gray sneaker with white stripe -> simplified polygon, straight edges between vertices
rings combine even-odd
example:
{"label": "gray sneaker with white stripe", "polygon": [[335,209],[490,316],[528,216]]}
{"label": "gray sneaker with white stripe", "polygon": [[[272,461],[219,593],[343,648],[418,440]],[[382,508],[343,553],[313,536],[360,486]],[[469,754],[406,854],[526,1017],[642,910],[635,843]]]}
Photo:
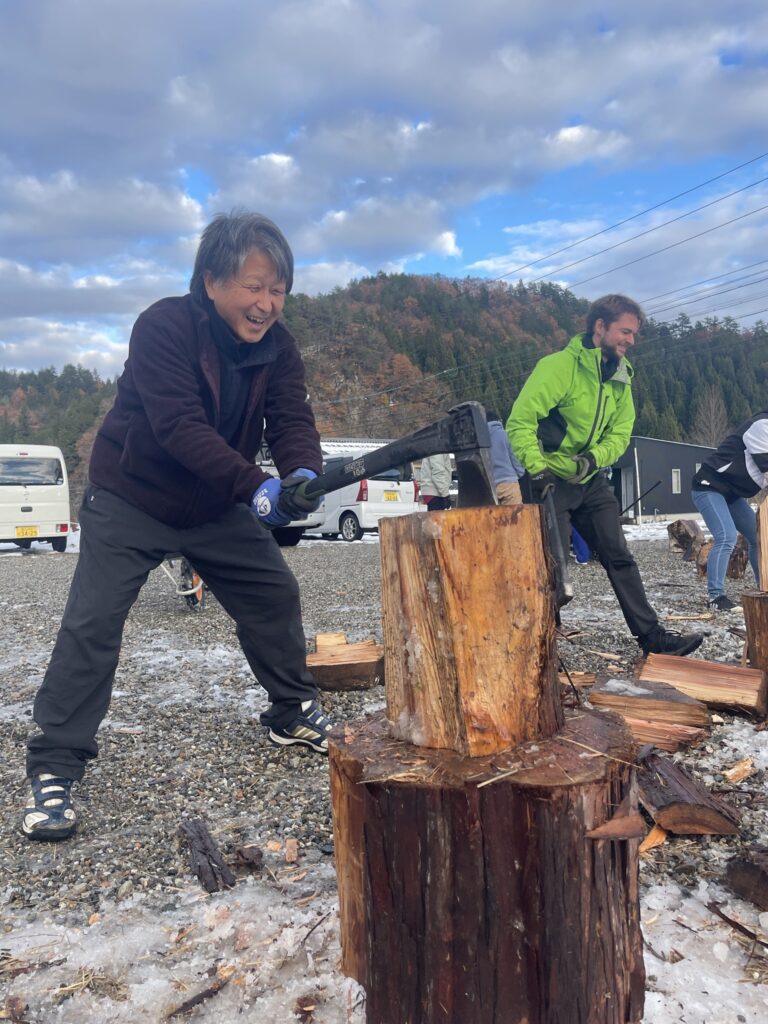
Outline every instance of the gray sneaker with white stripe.
{"label": "gray sneaker with white stripe", "polygon": [[269,731],[269,738],[272,743],[279,746],[298,745],[306,746],[320,753],[328,754],[328,734],[334,725],[331,719],[324,715],[316,701],[305,701],[301,706],[301,711],[295,719],[287,725],[282,727],[272,726]]}

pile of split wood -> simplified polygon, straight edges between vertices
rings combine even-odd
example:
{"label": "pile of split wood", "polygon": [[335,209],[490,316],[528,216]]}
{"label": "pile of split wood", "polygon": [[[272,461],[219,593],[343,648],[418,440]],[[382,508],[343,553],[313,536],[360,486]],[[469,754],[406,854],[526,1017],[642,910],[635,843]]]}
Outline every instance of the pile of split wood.
{"label": "pile of split wood", "polygon": [[[764,727],[768,703],[768,675],[763,669],[672,656],[651,654],[637,665],[635,676],[619,677],[604,673],[561,676],[562,683],[576,684],[593,706],[621,714],[641,748],[638,760],[639,801],[655,825],[649,830],[643,818],[617,816],[601,828],[606,834],[594,838],[644,837],[639,851],[646,852],[666,841],[667,834],[736,835],[739,831],[739,812],[691,776],[683,766],[664,755],[698,743],[709,735],[713,724],[724,721],[714,712],[725,709],[748,716],[757,722],[756,728]],[[735,857],[729,864],[725,880],[732,890],[764,910],[768,908],[768,850],[755,849],[746,857]],[[748,757],[725,774],[732,783],[743,780],[755,771]]]}

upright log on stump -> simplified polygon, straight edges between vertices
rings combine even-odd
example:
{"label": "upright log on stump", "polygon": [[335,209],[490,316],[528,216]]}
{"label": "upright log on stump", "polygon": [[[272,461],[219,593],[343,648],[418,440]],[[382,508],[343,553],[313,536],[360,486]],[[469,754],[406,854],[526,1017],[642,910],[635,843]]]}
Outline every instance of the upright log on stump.
{"label": "upright log on stump", "polygon": [[[637,883],[637,839],[589,837],[616,814],[637,816],[633,742],[622,720],[614,714],[583,711],[564,722],[558,696],[551,572],[543,552],[538,506],[454,510],[392,519],[381,524],[387,713],[336,730],[331,743],[331,777],[344,970],[365,985],[369,1024],[627,1024],[641,1020],[644,983]],[[613,837],[637,832],[614,821]]]}
{"label": "upright log on stump", "polygon": [[757,533],[758,563],[760,578],[758,582],[758,590],[745,593],[742,598],[747,636],[747,645],[750,665],[768,672],[768,593],[765,589],[768,585],[768,503],[762,502],[757,513]]}

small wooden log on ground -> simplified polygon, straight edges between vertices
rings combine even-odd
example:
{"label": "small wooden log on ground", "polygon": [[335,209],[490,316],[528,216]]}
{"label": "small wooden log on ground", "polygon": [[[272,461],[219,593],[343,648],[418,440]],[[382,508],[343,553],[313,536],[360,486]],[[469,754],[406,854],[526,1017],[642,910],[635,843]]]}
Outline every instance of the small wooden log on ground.
{"label": "small wooden log on ground", "polygon": [[330,763],[344,971],[366,987],[368,1019],[379,1024],[537,1024],[625,1024],[642,1019],[644,974],[638,921],[637,862],[638,828],[633,766],[635,748],[619,716],[587,711],[573,717],[555,737],[482,758],[466,758],[444,749],[417,748],[393,737],[382,715],[336,730],[331,740]]}
{"label": "small wooden log on ground", "polygon": [[[726,575],[730,579],[740,579],[744,577],[748,560],[748,546],[745,539],[739,535],[735,546],[729,558]],[[695,559],[698,576],[702,577],[706,576],[708,560],[713,546],[713,540],[706,540],[696,553]]]}
{"label": "small wooden log on ground", "polygon": [[343,633],[316,634],[316,652],[307,655],[307,666],[321,690],[329,691],[341,691],[369,689],[384,682],[384,648],[371,640],[350,644]]}
{"label": "small wooden log on ground", "polygon": [[745,899],[750,901],[761,910],[768,911],[768,848],[757,848],[743,857],[735,857],[728,863],[725,878],[726,883],[733,892]]}
{"label": "small wooden log on ground", "polygon": [[542,540],[541,509],[537,504],[460,509],[391,518],[381,522],[382,608],[387,678],[387,715],[397,736],[420,746],[450,748],[468,756],[480,756],[556,732],[563,720],[555,658],[555,614],[549,565]]}
{"label": "small wooden log on ground", "polygon": [[181,824],[180,829],[190,846],[190,865],[192,872],[196,875],[207,892],[216,892],[236,885],[236,877],[225,862],[203,819],[193,819]]}
{"label": "small wooden log on ground", "polygon": [[638,777],[640,801],[657,824],[667,831],[682,834],[732,835],[738,833],[739,813],[722,800],[710,793],[705,787],[695,780],[680,766],[659,754],[651,753],[639,764]]}
{"label": "small wooden log on ground", "polygon": [[683,552],[683,561],[694,561],[705,541],[705,535],[695,520],[681,519],[668,524],[667,531],[671,550],[677,550]]}
{"label": "small wooden log on ground", "polygon": [[648,654],[637,673],[638,680],[666,683],[711,707],[737,709],[764,717],[768,703],[768,676],[764,670],[670,655]]}

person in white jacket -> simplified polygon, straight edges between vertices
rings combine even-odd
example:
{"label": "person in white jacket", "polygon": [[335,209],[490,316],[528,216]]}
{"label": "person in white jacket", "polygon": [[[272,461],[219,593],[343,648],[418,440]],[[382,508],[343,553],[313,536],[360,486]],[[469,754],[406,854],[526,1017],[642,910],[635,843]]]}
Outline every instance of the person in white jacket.
{"label": "person in white jacket", "polygon": [[452,476],[450,454],[438,454],[422,459],[420,471],[420,486],[421,500],[426,504],[428,511],[437,511],[451,508],[451,501],[449,495]]}

